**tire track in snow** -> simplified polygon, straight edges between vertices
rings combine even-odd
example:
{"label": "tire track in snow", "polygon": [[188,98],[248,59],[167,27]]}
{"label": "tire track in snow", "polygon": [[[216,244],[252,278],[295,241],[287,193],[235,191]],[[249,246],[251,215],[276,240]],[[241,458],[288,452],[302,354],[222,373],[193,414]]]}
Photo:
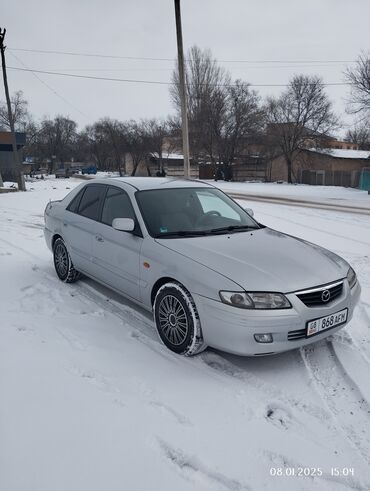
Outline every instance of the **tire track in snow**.
{"label": "tire track in snow", "polygon": [[182,450],[178,449],[161,439],[157,438],[157,444],[162,454],[167,461],[174,466],[179,473],[185,478],[195,482],[195,484],[201,484],[202,481],[213,489],[215,488],[215,484],[220,489],[231,491],[250,491],[252,487],[238,480],[227,477],[226,475],[218,471],[213,470],[200,461],[198,457],[186,455]]}
{"label": "tire track in snow", "polygon": [[[211,351],[207,351],[199,355],[196,361],[200,360],[201,363],[206,365],[221,376],[229,378],[231,377],[234,381],[241,382],[241,387],[250,386],[265,394],[270,400],[273,399],[287,408],[288,414],[293,409],[310,416],[314,418],[327,426],[329,430],[336,429],[328,421],[329,412],[321,407],[311,403],[307,403],[288,394],[247,371],[240,368],[236,365],[229,361],[221,355]],[[267,411],[271,408],[268,404]],[[276,405],[271,404],[275,407]]]}
{"label": "tire track in snow", "polygon": [[363,396],[359,388],[351,378],[341,363],[337,356],[330,340],[323,340],[323,341],[300,349],[303,360],[318,392],[346,437],[352,445],[362,457],[365,462],[370,466],[370,457],[368,450],[370,443],[370,434],[368,430],[370,426],[370,406]]}
{"label": "tire track in snow", "polygon": [[[342,330],[334,334],[332,338],[335,342],[347,345],[361,355],[361,356],[368,365],[367,370],[370,371],[370,339],[364,337],[360,334],[362,337],[359,341],[347,330]],[[366,306],[366,302],[360,301],[354,316],[350,323],[354,324],[360,322],[365,329],[370,329],[370,317],[367,311]]]}

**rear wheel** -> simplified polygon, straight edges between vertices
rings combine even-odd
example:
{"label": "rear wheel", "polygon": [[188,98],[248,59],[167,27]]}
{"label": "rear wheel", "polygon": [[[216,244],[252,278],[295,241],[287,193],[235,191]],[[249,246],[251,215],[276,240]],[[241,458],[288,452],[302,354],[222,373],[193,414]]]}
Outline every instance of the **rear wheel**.
{"label": "rear wheel", "polygon": [[56,272],[59,278],[63,281],[67,283],[72,283],[76,281],[80,278],[80,274],[74,267],[67,249],[63,239],[57,238],[54,243],[53,248],[53,252],[54,264]]}
{"label": "rear wheel", "polygon": [[194,302],[189,292],[182,285],[172,282],[164,285],[159,289],[155,298],[154,307],[154,315],[158,333],[163,343],[173,352],[187,356],[191,356],[199,353],[204,350],[206,346],[203,340],[199,316]]}

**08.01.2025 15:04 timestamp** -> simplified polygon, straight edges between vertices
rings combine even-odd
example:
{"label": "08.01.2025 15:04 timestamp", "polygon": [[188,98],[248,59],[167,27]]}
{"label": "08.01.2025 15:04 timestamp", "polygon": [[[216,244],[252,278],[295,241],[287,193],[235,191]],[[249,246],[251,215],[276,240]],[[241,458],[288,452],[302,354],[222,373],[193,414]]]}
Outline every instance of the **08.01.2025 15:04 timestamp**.
{"label": "08.01.2025 15:04 timestamp", "polygon": [[329,474],[335,477],[353,477],[355,474],[354,468],[350,467],[332,467],[328,469],[328,472],[321,468],[317,467],[277,467],[270,467],[270,475],[279,477],[280,476],[291,477],[289,476],[306,477],[319,477],[325,474]]}

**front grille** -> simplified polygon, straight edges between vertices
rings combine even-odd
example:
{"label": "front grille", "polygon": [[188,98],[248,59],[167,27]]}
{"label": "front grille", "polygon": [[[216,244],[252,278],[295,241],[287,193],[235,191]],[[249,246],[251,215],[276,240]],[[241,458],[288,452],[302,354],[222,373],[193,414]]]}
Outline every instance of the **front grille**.
{"label": "front grille", "polygon": [[306,337],[306,330],[305,328],[303,329],[296,330],[290,331],[288,333],[288,340],[291,341],[298,340]]}
{"label": "front grille", "polygon": [[[343,281],[333,284],[329,285],[311,289],[296,294],[299,299],[307,306],[310,307],[328,305],[342,294],[343,288]],[[329,296],[328,300],[324,299]]]}

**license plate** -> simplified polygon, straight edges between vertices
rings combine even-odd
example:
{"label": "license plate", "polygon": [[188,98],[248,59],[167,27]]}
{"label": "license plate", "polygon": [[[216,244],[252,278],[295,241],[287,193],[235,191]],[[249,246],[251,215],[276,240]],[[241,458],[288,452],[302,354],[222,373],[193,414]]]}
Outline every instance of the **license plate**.
{"label": "license plate", "polygon": [[307,323],[307,337],[312,336],[321,332],[342,324],[346,322],[348,314],[348,309],[344,309],[340,311],[330,315],[313,320]]}

